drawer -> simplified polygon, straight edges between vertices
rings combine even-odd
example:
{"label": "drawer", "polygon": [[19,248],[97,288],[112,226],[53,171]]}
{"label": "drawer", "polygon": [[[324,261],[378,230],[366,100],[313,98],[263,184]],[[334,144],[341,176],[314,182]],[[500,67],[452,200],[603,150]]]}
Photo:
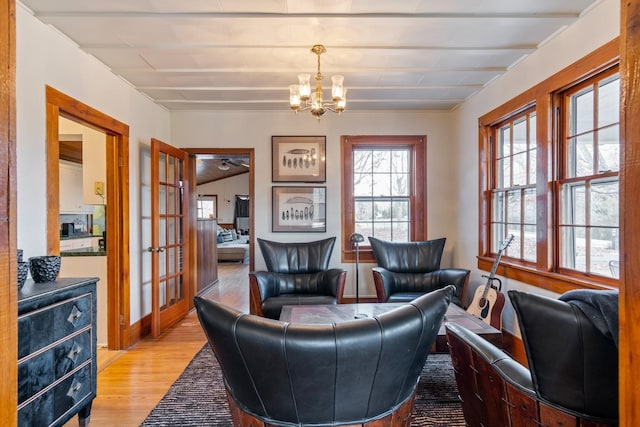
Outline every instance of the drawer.
{"label": "drawer", "polygon": [[92,330],[86,330],[78,335],[74,336],[47,350],[32,357],[19,362],[18,367],[18,405],[24,402],[81,365],[86,361],[92,358]]}
{"label": "drawer", "polygon": [[18,318],[18,360],[92,324],[92,294],[85,294],[75,298],[69,299],[23,315]]}
{"label": "drawer", "polygon": [[66,414],[75,413],[84,406],[90,403],[95,394],[91,376],[92,364],[89,363],[77,372],[59,383],[39,396],[28,404],[18,409],[18,426],[48,426],[57,421]]}

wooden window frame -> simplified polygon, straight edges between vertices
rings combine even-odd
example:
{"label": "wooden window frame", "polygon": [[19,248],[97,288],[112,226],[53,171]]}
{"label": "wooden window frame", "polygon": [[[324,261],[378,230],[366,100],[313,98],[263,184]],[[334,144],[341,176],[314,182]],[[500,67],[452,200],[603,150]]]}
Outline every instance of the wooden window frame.
{"label": "wooden window frame", "polygon": [[536,263],[521,262],[515,259],[503,258],[497,272],[503,276],[557,293],[562,293],[575,288],[589,288],[594,289],[615,288],[619,281],[599,276],[589,276],[579,277],[558,272],[556,259],[557,253],[556,219],[558,214],[556,181],[559,177],[560,165],[560,148],[557,142],[561,135],[557,118],[553,116],[554,97],[560,92],[619,64],[619,38],[615,38],[581,59],[488,113],[479,118],[479,226],[478,269],[486,271],[490,271],[496,256],[491,250],[491,184],[492,162],[491,137],[494,126],[535,106],[537,129],[536,130],[537,150],[536,156],[537,244]]}
{"label": "wooden window frame", "polygon": [[[372,136],[341,136],[342,193],[342,263],[348,263],[355,262],[356,255],[354,249],[349,241],[349,237],[355,230],[355,221],[353,187],[353,151],[357,148],[367,148],[378,149],[386,147],[394,148],[405,147],[410,149],[411,155],[411,166],[410,193],[409,197],[411,221],[410,241],[426,240],[427,232],[426,169],[426,135],[407,135],[395,136],[391,135],[383,136],[378,135]],[[370,247],[367,241],[360,246],[359,254],[361,262],[376,262]]]}

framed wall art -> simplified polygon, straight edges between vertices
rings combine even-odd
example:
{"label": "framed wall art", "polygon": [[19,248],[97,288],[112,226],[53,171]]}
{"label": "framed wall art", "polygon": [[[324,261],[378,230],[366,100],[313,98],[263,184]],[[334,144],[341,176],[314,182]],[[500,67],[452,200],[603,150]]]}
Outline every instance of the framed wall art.
{"label": "framed wall art", "polygon": [[272,232],[326,232],[326,187],[305,187],[283,186],[274,186],[272,189]]}
{"label": "framed wall art", "polygon": [[272,136],[272,182],[326,182],[326,165],[325,160],[326,136]]}

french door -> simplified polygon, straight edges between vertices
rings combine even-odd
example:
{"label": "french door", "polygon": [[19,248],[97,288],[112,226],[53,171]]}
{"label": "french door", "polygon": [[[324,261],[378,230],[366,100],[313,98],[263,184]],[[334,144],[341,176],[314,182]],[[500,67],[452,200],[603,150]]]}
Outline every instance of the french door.
{"label": "french door", "polygon": [[156,337],[187,314],[189,309],[188,298],[189,293],[188,256],[188,153],[153,138],[151,144],[151,201],[152,205],[151,216],[151,245],[147,249],[152,256],[152,336]]}

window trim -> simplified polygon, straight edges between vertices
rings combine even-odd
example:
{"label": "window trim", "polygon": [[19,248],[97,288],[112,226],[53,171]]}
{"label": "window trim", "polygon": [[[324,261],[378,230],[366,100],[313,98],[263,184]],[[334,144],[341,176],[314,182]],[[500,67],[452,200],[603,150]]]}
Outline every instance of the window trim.
{"label": "window trim", "polygon": [[556,254],[554,218],[558,215],[556,203],[557,189],[554,183],[558,175],[560,154],[552,142],[560,137],[557,120],[552,115],[557,94],[619,64],[619,38],[617,37],[591,53],[479,118],[479,236],[477,265],[480,270],[490,271],[495,258],[490,249],[490,205],[492,164],[490,138],[493,126],[534,106],[537,119],[536,139],[537,143],[536,175],[537,209],[537,261],[532,264],[503,257],[496,273],[509,278],[558,293],[562,293],[578,287],[595,289],[616,288],[620,281],[599,276],[576,277],[553,271]]}
{"label": "window trim", "polygon": [[[406,147],[411,149],[411,166],[412,170],[410,186],[410,200],[411,222],[410,241],[417,241],[426,240],[427,231],[426,172],[426,135],[370,135],[360,135],[356,136],[342,135],[341,141],[342,189],[341,201],[342,205],[342,229],[341,260],[344,264],[355,262],[355,252],[348,238],[355,229],[353,185],[353,151],[355,147],[361,148]],[[361,262],[376,262],[370,247],[367,242],[360,246],[359,257]]]}

